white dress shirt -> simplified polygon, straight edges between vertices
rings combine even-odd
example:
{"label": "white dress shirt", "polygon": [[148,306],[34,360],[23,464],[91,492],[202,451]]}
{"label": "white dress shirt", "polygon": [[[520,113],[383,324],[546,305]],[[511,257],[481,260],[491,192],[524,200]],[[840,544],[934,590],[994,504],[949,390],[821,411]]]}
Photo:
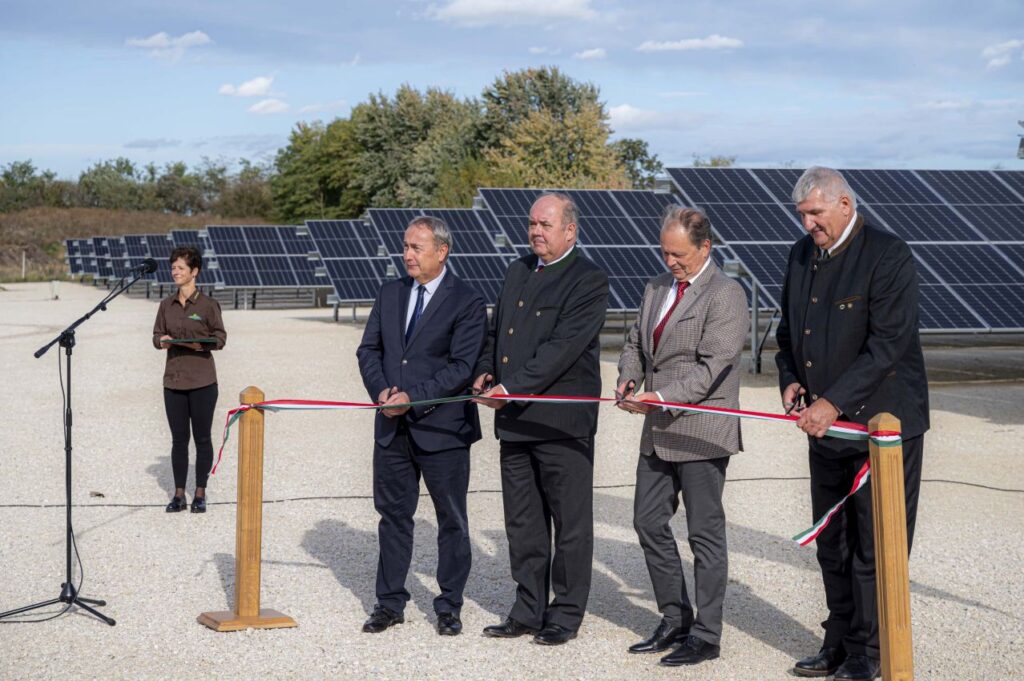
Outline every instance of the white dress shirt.
{"label": "white dress shirt", "polygon": [[418,287],[423,286],[425,290],[424,295],[423,312],[425,312],[433,295],[436,291],[444,277],[448,269],[444,266],[440,274],[428,283],[420,285],[415,279],[410,291],[405,324],[405,329],[407,330],[415,309],[417,296],[418,296]]}

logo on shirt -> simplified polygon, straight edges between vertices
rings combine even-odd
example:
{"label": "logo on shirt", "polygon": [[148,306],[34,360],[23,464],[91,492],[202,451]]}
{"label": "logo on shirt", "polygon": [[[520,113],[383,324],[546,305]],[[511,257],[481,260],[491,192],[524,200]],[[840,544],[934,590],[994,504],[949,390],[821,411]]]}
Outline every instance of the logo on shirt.
{"label": "logo on shirt", "polygon": [[201,320],[201,318],[198,314],[194,313],[188,317],[190,320],[199,321]]}

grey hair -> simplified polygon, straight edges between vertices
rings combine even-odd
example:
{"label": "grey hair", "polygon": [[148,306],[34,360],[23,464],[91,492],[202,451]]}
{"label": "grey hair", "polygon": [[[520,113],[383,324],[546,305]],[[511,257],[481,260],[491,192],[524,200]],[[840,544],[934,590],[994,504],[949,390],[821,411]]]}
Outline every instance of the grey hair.
{"label": "grey hair", "polygon": [[544,192],[534,201],[534,205],[542,199],[549,197],[553,197],[562,202],[562,213],[561,218],[563,227],[572,223],[577,225],[577,233],[579,232],[578,213],[578,209],[573,199],[567,194],[560,192]]}
{"label": "grey hair", "polygon": [[698,208],[690,208],[674,204],[668,204],[663,214],[661,226],[662,232],[677,226],[688,234],[693,245],[699,248],[707,241],[712,240],[711,226],[706,214]]}
{"label": "grey hair", "polygon": [[813,166],[805,170],[794,186],[792,197],[793,201],[798,204],[805,200],[815,189],[820,189],[824,198],[830,201],[837,201],[844,195],[850,199],[852,208],[856,211],[857,203],[856,194],[839,171],[830,168],[818,166]]}
{"label": "grey hair", "polygon": [[407,228],[411,228],[415,226],[421,226],[430,230],[434,238],[435,247],[439,249],[442,244],[447,245],[449,256],[452,252],[453,246],[453,237],[451,232],[445,222],[439,218],[431,216],[418,216],[409,223]]}

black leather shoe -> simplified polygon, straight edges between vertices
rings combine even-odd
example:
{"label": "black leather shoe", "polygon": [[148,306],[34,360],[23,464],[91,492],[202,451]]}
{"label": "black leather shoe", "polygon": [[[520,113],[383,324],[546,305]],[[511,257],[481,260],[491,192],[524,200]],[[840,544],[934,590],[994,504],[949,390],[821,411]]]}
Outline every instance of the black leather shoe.
{"label": "black leather shoe", "polygon": [[437,620],[437,631],[439,635],[448,636],[454,636],[462,633],[462,623],[458,615],[450,612],[438,613]]}
{"label": "black leather shoe", "polygon": [[673,645],[681,642],[688,635],[688,630],[680,627],[673,627],[663,620],[648,639],[635,644],[628,648],[628,652],[633,653],[656,653],[665,651]]}
{"label": "black leather shoe", "polygon": [[536,630],[522,624],[510,617],[508,617],[502,624],[486,626],[483,630],[483,634],[490,637],[509,638],[514,638],[529,634],[536,633]]}
{"label": "black leather shoe", "polygon": [[693,635],[687,635],[680,647],[660,660],[660,665],[669,666],[696,665],[704,661],[718,658],[720,653],[720,646],[709,643]]}
{"label": "black leather shoe", "polygon": [[577,637],[577,632],[557,624],[553,623],[547,625],[534,635],[533,642],[544,645],[561,645]]}
{"label": "black leather shoe", "polygon": [[205,513],[207,506],[206,501],[206,497],[205,496],[201,497],[194,497],[191,507],[191,513]]}
{"label": "black leather shoe", "polygon": [[835,673],[834,679],[837,681],[871,681],[880,677],[880,661],[863,655],[849,655],[846,659],[838,668]]}
{"label": "black leather shoe", "polygon": [[404,616],[380,605],[375,605],[372,613],[362,627],[362,631],[368,633],[379,633],[396,624],[404,623]]}
{"label": "black leather shoe", "polygon": [[170,503],[169,502],[164,510],[168,513],[174,513],[186,510],[188,505],[185,496],[174,496]]}
{"label": "black leather shoe", "polygon": [[846,657],[844,651],[839,647],[823,646],[817,654],[797,661],[792,672],[798,676],[807,677],[824,677],[834,673]]}

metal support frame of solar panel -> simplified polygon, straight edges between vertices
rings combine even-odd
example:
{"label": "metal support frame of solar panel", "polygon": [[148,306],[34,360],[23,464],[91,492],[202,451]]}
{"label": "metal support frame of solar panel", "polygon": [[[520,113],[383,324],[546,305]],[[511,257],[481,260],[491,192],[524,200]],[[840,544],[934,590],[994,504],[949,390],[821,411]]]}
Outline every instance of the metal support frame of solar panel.
{"label": "metal support frame of solar panel", "polygon": [[648,280],[666,270],[659,253],[660,218],[667,205],[678,202],[671,194],[640,190],[500,189],[480,188],[479,193],[482,202],[493,214],[498,225],[520,256],[530,251],[527,241],[529,210],[544,191],[556,191],[570,195],[579,211],[579,241],[582,253],[603,268],[609,276],[609,311],[635,311],[639,306],[645,286]]}
{"label": "metal support frame of solar panel", "polygon": [[226,288],[318,288],[324,283],[315,276],[315,264],[309,260],[309,253],[315,250],[308,234],[300,234],[295,226],[261,225],[230,226],[220,225],[210,225],[205,229],[216,258],[216,262]]}
{"label": "metal support frame of solar panel", "polygon": [[323,268],[322,275],[328,277],[339,303],[356,303],[374,301],[392,260],[387,254],[376,228],[361,220],[307,220],[305,225]]}
{"label": "metal support frame of solar panel", "polygon": [[399,276],[405,273],[401,259],[405,232],[410,222],[417,217],[430,216],[443,220],[452,234],[453,246],[448,262],[452,272],[480,291],[489,304],[496,299],[508,265],[517,256],[516,251],[493,216],[488,211],[480,209],[443,209],[435,208],[375,209],[367,210],[367,218],[372,227],[376,229],[380,240],[396,265]]}
{"label": "metal support frame of solar panel", "polygon": [[[921,280],[920,321],[923,332],[1015,332],[1024,329],[1024,266],[1013,261],[1009,248],[1024,242],[1024,199],[1016,184],[1024,188],[1024,173],[1014,172],[1007,177],[991,171],[842,170],[858,198],[858,210],[876,225],[898,235],[910,244]],[[777,301],[791,244],[804,233],[801,227],[790,239],[779,225],[784,217],[797,226],[789,193],[802,171],[793,169],[684,169],[668,169],[684,200],[706,208],[717,237],[730,246],[750,272]],[[968,253],[982,268],[962,263]],[[764,242],[756,239],[762,233],[775,237]]]}

